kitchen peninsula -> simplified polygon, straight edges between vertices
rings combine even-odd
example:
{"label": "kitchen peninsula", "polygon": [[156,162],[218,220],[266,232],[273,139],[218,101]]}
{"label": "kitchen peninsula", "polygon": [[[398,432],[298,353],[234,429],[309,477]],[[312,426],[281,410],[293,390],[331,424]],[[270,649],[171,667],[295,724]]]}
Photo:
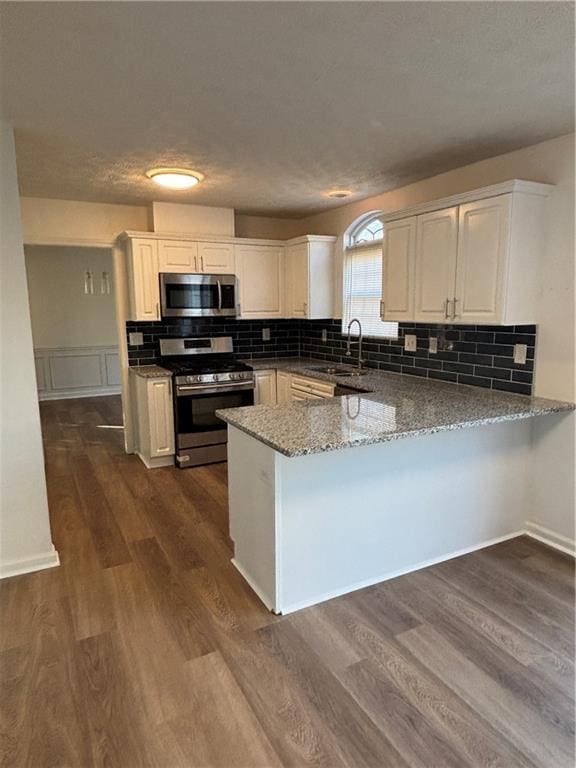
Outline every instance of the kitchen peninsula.
{"label": "kitchen peninsula", "polygon": [[277,405],[221,410],[217,414],[228,423],[230,534],[235,544],[234,563],[269,609],[277,613],[287,613],[514,536],[523,531],[530,490],[531,418],[547,415],[551,422],[574,408],[571,403],[484,391],[478,388],[420,380],[414,377],[371,371],[361,377],[336,378],[320,373],[306,362],[277,363],[315,378],[365,390],[358,394]]}

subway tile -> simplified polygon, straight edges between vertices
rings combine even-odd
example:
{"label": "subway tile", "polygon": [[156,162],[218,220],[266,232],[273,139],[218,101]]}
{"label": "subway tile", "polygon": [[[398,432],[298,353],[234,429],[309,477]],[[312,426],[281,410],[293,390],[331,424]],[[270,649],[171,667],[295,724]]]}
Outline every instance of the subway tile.
{"label": "subway tile", "polygon": [[474,371],[475,375],[483,377],[487,377],[495,379],[508,380],[511,378],[511,373],[510,369],[496,368],[492,367],[476,366]]}
{"label": "subway tile", "polygon": [[427,369],[413,367],[409,366],[402,366],[401,372],[405,374],[412,375],[424,378],[427,377],[428,373]]}
{"label": "subway tile", "polygon": [[474,366],[464,363],[445,361],[443,364],[443,370],[456,373],[467,374],[472,375],[474,372]]}
{"label": "subway tile", "polygon": [[428,375],[430,379],[435,379],[452,382],[457,382],[458,374],[444,371],[434,370],[430,370]]}
{"label": "subway tile", "polygon": [[531,395],[531,385],[522,383],[506,381],[493,380],[492,384],[492,388],[498,390],[510,392],[518,394],[527,395]]}
{"label": "subway tile", "polygon": [[477,353],[484,354],[489,354],[503,356],[513,356],[513,345],[493,344],[477,344]]}
{"label": "subway tile", "polygon": [[466,363],[474,364],[478,365],[491,366],[494,358],[490,355],[471,354],[467,353],[461,353],[458,358],[459,362]]}
{"label": "subway tile", "polygon": [[534,345],[534,336],[530,334],[505,333],[497,333],[495,336],[495,344],[525,344],[529,346]]}
{"label": "subway tile", "polygon": [[491,379],[487,378],[483,378],[471,375],[458,374],[458,383],[462,384],[487,388],[491,388]]}

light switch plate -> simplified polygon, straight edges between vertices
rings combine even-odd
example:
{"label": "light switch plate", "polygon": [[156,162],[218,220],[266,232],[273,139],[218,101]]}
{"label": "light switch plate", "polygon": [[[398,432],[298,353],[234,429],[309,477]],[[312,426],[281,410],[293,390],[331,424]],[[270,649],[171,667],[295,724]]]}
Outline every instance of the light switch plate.
{"label": "light switch plate", "polygon": [[327,342],[327,331],[328,330],[324,329],[322,331],[322,342]]}
{"label": "light switch plate", "polygon": [[263,341],[270,341],[271,337],[270,330],[270,328],[263,328],[262,331],[262,337]]}
{"label": "light switch plate", "polygon": [[519,364],[526,364],[527,356],[527,345],[523,344],[514,344],[514,363]]}
{"label": "light switch plate", "polygon": [[429,353],[433,354],[437,354],[438,350],[438,338],[436,337],[429,337]]}
{"label": "light switch plate", "polygon": [[129,346],[139,346],[143,344],[143,332],[129,332]]}
{"label": "light switch plate", "polygon": [[404,338],[405,340],[404,345],[404,350],[409,351],[415,352],[417,347],[417,339],[416,335],[410,334],[406,334]]}

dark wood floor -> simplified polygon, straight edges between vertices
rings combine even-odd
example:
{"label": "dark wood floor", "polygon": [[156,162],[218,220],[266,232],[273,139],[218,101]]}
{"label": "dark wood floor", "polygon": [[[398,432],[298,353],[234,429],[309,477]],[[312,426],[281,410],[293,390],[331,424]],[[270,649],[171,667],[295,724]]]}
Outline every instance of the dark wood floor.
{"label": "dark wood floor", "polygon": [[468,766],[557,768],[574,765],[573,561],[527,539],[518,539],[279,619],[267,612],[230,563],[231,544],[227,536],[226,470],[224,465],[181,471],[170,468],[147,471],[138,459],[123,454],[121,430],[100,428],[121,423],[117,397],[45,403],[41,405],[54,540],[61,556],[62,567],[3,581],[0,590],[3,625],[1,643],[3,766],[60,766],[250,768],[279,766],[464,768]]}

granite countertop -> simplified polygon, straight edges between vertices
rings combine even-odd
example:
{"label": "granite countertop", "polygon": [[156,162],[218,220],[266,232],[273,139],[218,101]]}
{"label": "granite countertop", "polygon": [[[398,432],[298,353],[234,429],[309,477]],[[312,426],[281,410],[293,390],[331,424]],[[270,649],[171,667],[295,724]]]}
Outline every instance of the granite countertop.
{"label": "granite countertop", "polygon": [[138,376],[144,378],[152,378],[171,377],[172,373],[168,370],[158,365],[144,365],[140,366],[130,366],[129,371]]}
{"label": "granite countertop", "polygon": [[227,423],[240,429],[288,457],[298,456],[482,425],[527,418],[553,413],[574,410],[574,404],[541,398],[489,391],[474,387],[418,379],[410,376],[372,370],[362,377],[337,377],[310,370],[309,366],[331,365],[325,361],[296,358],[245,360],[257,370],[272,369],[285,370],[364,391],[358,394],[272,406],[264,405],[219,410],[217,414]]}

